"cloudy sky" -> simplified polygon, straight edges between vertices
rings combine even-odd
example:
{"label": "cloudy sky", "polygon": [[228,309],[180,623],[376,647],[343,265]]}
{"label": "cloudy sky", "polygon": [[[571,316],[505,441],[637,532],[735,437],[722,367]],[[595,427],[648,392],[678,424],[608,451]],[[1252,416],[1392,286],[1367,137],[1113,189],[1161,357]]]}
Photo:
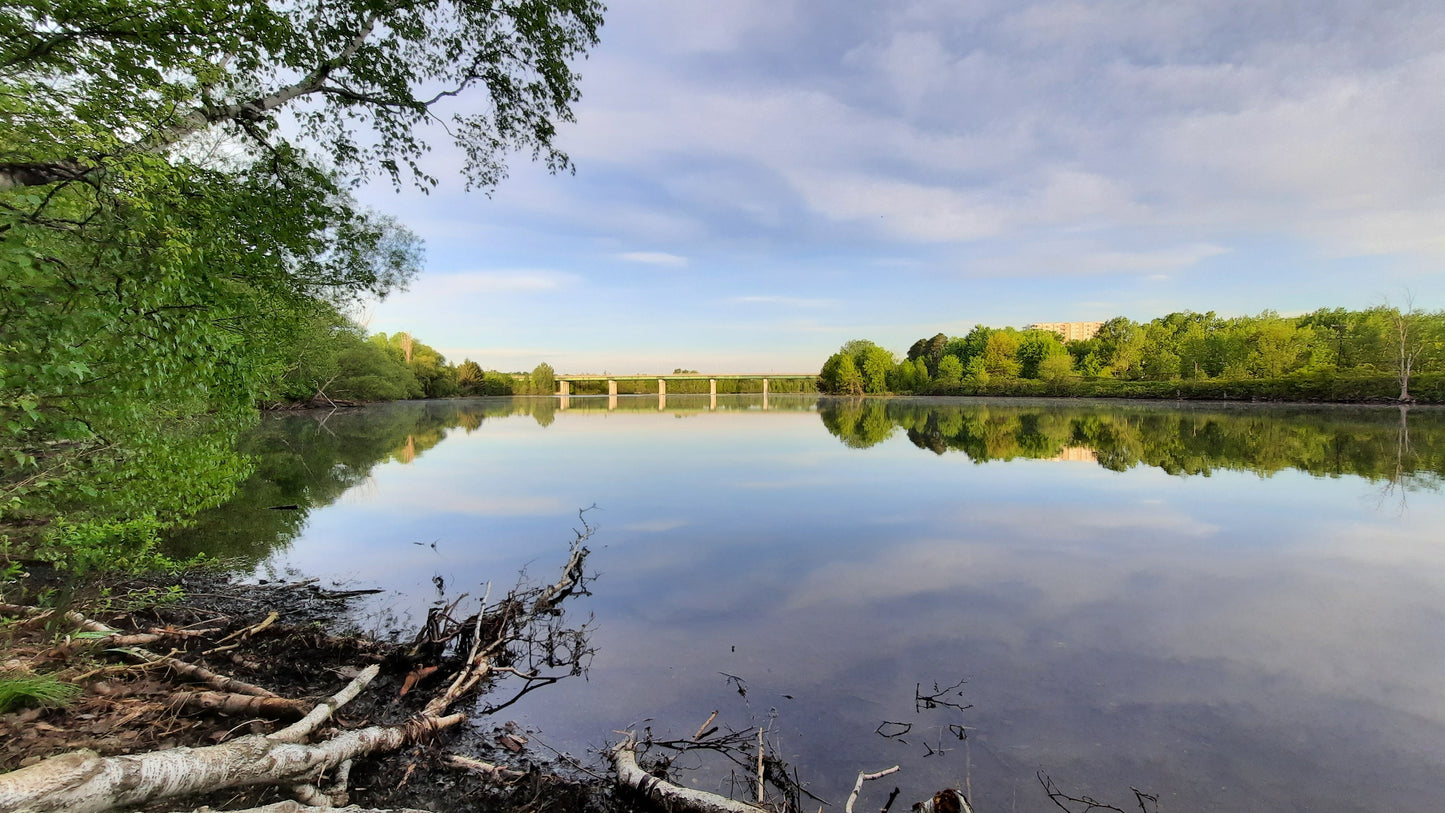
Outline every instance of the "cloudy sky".
{"label": "cloudy sky", "polygon": [[844,341],[864,336],[900,353],[917,337],[1038,321],[1148,318],[1183,309],[1238,315],[1272,309],[1289,315],[1324,306],[1367,307],[1407,296],[1428,310],[1445,307],[1445,9],[1439,0],[900,1],[808,0],[610,0],[600,46],[581,65],[583,99],[561,138],[577,173],[553,176],[519,156],[493,196],[464,192],[459,178],[427,197],[377,184],[363,195],[372,206],[396,214],[427,242],[427,267],[410,290],[370,309],[371,330],[408,330],[455,361],[470,357],[489,369],[527,369],[544,360],[562,372],[813,371]]}

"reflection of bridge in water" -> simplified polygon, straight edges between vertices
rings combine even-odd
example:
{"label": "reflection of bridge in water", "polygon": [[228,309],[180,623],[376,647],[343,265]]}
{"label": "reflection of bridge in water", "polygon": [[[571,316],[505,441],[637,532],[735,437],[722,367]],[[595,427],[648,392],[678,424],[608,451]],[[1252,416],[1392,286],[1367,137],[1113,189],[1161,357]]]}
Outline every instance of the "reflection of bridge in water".
{"label": "reflection of bridge in water", "polygon": [[554,379],[558,385],[558,396],[571,396],[571,384],[578,382],[607,381],[608,387],[608,396],[618,395],[617,381],[657,381],[658,395],[666,395],[668,381],[709,381],[711,395],[717,395],[717,380],[749,381],[758,380],[762,381],[762,392],[765,396],[769,391],[769,381],[817,381],[817,373],[793,374],[706,374],[684,373],[657,375],[613,375],[601,374],[555,375]]}
{"label": "reflection of bridge in water", "polygon": [[769,381],[794,381],[813,382],[818,379],[815,373],[797,374],[727,374],[723,375],[684,373],[657,375],[598,375],[586,374],[553,376],[558,385],[559,408],[565,410],[571,407],[571,391],[573,383],[606,381],[608,386],[608,410],[617,409],[618,381],[657,381],[658,410],[667,409],[667,382],[672,381],[698,381],[707,380],[709,384],[709,411],[717,410],[717,381],[761,381],[762,409],[769,410]]}
{"label": "reflection of bridge in water", "polygon": [[819,399],[815,393],[760,394],[754,393],[713,395],[709,394],[645,394],[557,396],[557,410],[574,412],[605,411],[640,412],[667,411],[678,415],[733,412],[772,412],[815,411]]}

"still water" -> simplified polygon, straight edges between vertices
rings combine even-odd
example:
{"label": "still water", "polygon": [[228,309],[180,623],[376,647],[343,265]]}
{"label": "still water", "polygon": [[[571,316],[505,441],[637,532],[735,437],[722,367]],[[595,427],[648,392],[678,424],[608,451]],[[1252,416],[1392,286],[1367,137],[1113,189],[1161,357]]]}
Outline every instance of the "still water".
{"label": "still water", "polygon": [[[820,401],[814,397],[698,396],[624,396],[611,409],[607,398],[497,399],[385,405],[346,413],[270,416],[245,443],[259,469],[240,496],[174,542],[180,551],[244,557],[263,573],[287,569],[384,588],[387,609],[417,620],[433,602],[491,581],[508,586],[522,569],[538,580],[553,578],[586,505],[595,582],[568,612],[594,616],[589,673],[534,693],[501,714],[533,728],[544,743],[583,757],[625,729],[649,726],[658,737],[691,737],[714,709],[725,728],[770,727],[770,740],[812,791],[840,809],[856,773],[902,764],[902,772],[868,788],[859,809],[878,808],[894,784],[903,788],[896,810],[947,785],[966,785],[978,811],[1056,809],[1039,786],[1040,771],[1064,791],[1135,809],[1131,787],[1159,795],[1164,811],[1428,811],[1445,802],[1445,412],[1199,405],[1179,408],[1105,402],[940,400]],[[938,685],[957,706],[920,707],[914,695]],[[705,764],[690,780],[726,789],[726,769]]]}

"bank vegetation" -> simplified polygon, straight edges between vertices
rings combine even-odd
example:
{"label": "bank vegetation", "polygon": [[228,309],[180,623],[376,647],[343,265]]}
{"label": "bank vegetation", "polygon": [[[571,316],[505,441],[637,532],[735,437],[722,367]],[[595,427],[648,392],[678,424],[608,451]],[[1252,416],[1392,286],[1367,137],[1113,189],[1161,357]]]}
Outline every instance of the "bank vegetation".
{"label": "bank vegetation", "polygon": [[898,393],[917,394],[1106,397],[1230,400],[1361,402],[1366,401],[1445,403],[1445,312],[1383,306],[1362,310],[1322,309],[1294,318],[1266,312],[1256,316],[1225,318],[1212,313],[1176,312],[1141,324],[1121,316],[1105,321],[1093,338],[1065,342],[1054,331],[976,326],[965,336],[936,335],[915,341],[902,358],[866,339],[849,342],[823,364],[818,385],[825,392],[850,395]]}

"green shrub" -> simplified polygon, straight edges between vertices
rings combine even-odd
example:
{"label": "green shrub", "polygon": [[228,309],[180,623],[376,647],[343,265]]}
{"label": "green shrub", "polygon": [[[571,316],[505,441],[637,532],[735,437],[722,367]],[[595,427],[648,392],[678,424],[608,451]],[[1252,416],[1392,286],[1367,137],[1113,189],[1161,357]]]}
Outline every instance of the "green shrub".
{"label": "green shrub", "polygon": [[94,521],[72,522],[61,518],[52,524],[40,551],[41,558],[64,570],[80,575],[97,572],[134,572],[176,569],[182,565],[158,552],[162,524],[152,516],[122,521]]}

